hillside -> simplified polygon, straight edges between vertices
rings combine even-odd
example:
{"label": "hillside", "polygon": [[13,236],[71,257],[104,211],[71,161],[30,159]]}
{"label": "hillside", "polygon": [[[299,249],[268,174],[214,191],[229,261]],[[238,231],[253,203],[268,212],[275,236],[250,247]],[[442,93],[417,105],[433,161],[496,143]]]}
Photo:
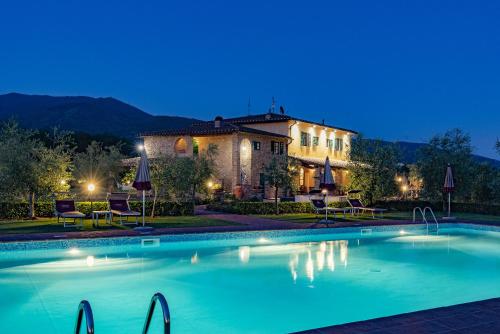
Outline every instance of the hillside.
{"label": "hillside", "polygon": [[[387,145],[394,145],[399,151],[401,155],[401,162],[409,164],[415,163],[417,159],[417,153],[419,149],[427,145],[427,144],[423,143],[405,142],[399,141],[393,142],[383,141]],[[483,163],[487,163],[492,165],[500,169],[500,161],[493,159],[477,155],[473,155],[473,159],[478,162]]]}
{"label": "hillside", "polygon": [[30,95],[15,93],[0,95],[0,121],[12,118],[16,120],[24,127],[28,128],[49,129],[55,126],[64,129],[94,134],[110,134],[121,137],[132,138],[142,131],[151,131],[178,128],[187,126],[198,120],[174,116],[155,116],[147,113],[131,105],[110,97],[104,98],[96,98],[81,96],[72,96],[58,97],[43,95]]}

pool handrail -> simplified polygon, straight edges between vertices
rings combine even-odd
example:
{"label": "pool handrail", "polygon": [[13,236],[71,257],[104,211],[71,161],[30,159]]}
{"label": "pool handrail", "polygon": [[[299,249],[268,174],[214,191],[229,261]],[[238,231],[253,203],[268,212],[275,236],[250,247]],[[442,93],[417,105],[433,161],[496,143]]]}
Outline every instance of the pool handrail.
{"label": "pool handrail", "polygon": [[79,305],[78,307],[77,316],[77,321],[75,325],[75,329],[74,333],[77,334],[81,333],[80,332],[83,318],[83,315],[85,315],[86,323],[86,333],[89,334],[94,334],[94,322],[92,309],[90,303],[86,300],[82,300]]}
{"label": "pool handrail", "polygon": [[439,224],[431,207],[428,206],[424,208],[424,217],[427,210],[428,211],[431,213],[431,214],[434,221],[436,225],[436,229],[439,229]]}
{"label": "pool handrail", "polygon": [[146,319],[143,329],[142,334],[147,334],[150,327],[150,325],[156,304],[159,302],[162,310],[163,322],[163,334],[170,334],[170,313],[168,304],[164,296],[159,291],[152,296]]}
{"label": "pool handrail", "polygon": [[429,223],[426,217],[426,212],[429,211],[436,225],[436,229],[439,230],[439,224],[431,207],[427,206],[423,209],[420,207],[415,207],[413,210],[413,222],[416,222],[416,213],[417,209],[422,215],[423,221],[426,225],[427,230],[429,230]]}

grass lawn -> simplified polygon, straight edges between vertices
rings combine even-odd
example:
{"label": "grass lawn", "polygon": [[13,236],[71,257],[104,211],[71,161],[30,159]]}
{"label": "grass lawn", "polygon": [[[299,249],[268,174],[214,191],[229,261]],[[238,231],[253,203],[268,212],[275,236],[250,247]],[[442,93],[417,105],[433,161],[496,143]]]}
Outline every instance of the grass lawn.
{"label": "grass lawn", "polygon": [[[314,214],[301,213],[299,214],[264,215],[259,215],[259,217],[288,221],[298,223],[316,223],[325,216],[323,215],[318,216]],[[478,214],[462,213],[452,213],[453,216],[457,217],[457,221],[464,220],[468,220],[483,221],[493,223],[500,225],[500,216]],[[376,214],[377,219],[373,219],[371,214],[364,214],[353,216],[346,214],[345,220],[342,215],[337,214],[335,221],[344,222],[364,222],[380,220]],[[384,219],[389,220],[413,220],[412,212],[394,211],[396,212],[388,212],[384,213]],[[436,218],[440,218],[444,215],[440,212],[436,212]],[[329,214],[329,219],[333,219],[333,215]]]}
{"label": "grass lawn", "polygon": [[[137,225],[125,225],[123,226],[118,223],[109,224],[105,224],[103,219],[99,220],[99,227],[93,227],[90,219],[84,219],[84,227],[68,227],[64,228],[62,222],[58,223],[56,218],[39,218],[35,220],[8,220],[0,221],[0,234],[21,234],[36,233],[57,232],[80,231],[100,231],[122,229],[133,229]],[[239,224],[220,220],[211,219],[201,216],[166,216],[164,217],[155,217],[151,223],[152,218],[146,218],[146,225],[156,228],[199,227],[237,225]]]}

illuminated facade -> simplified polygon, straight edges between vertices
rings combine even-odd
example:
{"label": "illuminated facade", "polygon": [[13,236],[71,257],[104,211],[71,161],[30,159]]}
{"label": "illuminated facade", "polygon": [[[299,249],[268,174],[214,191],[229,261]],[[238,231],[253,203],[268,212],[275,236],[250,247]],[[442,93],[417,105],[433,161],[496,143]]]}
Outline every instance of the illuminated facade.
{"label": "illuminated facade", "polygon": [[307,193],[319,186],[319,180],[326,157],[330,158],[335,179],[340,189],[348,182],[347,166],[348,162],[348,149],[355,131],[295,118],[286,114],[268,113],[243,117],[224,119],[218,117],[213,121],[196,123],[187,128],[181,129],[146,133],[142,134],[144,145],[150,158],[161,153],[182,156],[192,156],[206,149],[211,143],[218,147],[217,167],[218,171],[218,183],[227,191],[231,191],[238,195],[249,196],[265,190],[262,178],[263,167],[276,155],[285,155],[296,158],[300,163],[298,181],[301,193]]}

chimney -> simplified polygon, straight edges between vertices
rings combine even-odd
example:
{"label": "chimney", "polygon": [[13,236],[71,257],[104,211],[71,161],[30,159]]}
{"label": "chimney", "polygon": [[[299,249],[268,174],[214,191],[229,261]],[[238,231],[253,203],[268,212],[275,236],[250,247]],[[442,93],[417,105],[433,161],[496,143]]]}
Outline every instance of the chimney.
{"label": "chimney", "polygon": [[220,128],[222,126],[223,118],[221,116],[217,116],[216,118],[215,116],[214,123],[214,127],[216,128]]}

